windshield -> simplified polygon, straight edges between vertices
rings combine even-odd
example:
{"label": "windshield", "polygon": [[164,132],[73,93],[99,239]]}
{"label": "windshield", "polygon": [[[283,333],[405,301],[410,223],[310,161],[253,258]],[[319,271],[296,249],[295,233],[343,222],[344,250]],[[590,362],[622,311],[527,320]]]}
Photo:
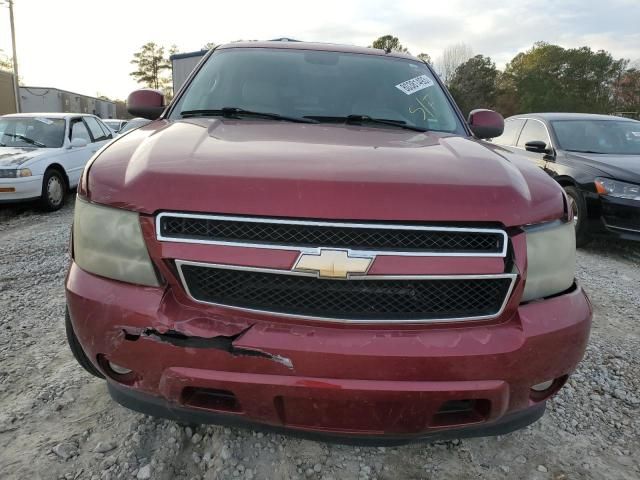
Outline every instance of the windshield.
{"label": "windshield", "polygon": [[57,118],[35,117],[5,117],[0,119],[0,146],[17,147],[58,148],[63,147],[65,131],[65,120]]}
{"label": "windshield", "polygon": [[103,120],[103,121],[106,125],[112,129],[117,131],[118,130],[120,126],[120,122],[118,121]]}
{"label": "windshield", "polygon": [[605,154],[640,155],[640,122],[620,120],[563,120],[551,122],[561,149],[571,151],[588,153]]}
{"label": "windshield", "polygon": [[[251,48],[236,48],[217,52],[209,58],[172,110],[171,118],[181,118],[181,112],[189,112],[190,117],[201,111],[205,114],[220,114],[222,109],[240,109],[248,111],[274,114],[291,119],[310,119],[321,122],[334,122],[344,120],[350,116],[389,120],[415,128],[464,134],[464,129],[446,96],[428,68],[421,62],[404,59],[374,55],[304,50]],[[394,128],[391,124],[367,123],[367,127]]]}

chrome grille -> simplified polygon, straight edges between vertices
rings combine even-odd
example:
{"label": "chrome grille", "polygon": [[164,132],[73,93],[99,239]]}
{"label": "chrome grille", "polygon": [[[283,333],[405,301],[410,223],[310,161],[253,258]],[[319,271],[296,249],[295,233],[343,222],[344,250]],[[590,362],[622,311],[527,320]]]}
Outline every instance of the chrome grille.
{"label": "chrome grille", "polygon": [[506,249],[506,233],[499,229],[401,225],[286,220],[186,214],[162,213],[157,218],[157,235],[160,240],[197,243],[231,244],[243,246],[269,246],[277,248],[341,248],[355,250],[371,250],[381,252],[401,252],[422,255],[429,253],[439,255],[504,256]]}
{"label": "chrome grille", "polygon": [[341,321],[370,323],[390,321],[413,322],[463,320],[489,318],[501,313],[511,290],[516,275],[509,274],[478,276],[415,276],[405,277],[363,276],[355,280],[336,280],[322,279],[309,275],[283,271],[205,264],[194,262],[176,261],[183,283],[191,297],[200,302],[279,314]]}

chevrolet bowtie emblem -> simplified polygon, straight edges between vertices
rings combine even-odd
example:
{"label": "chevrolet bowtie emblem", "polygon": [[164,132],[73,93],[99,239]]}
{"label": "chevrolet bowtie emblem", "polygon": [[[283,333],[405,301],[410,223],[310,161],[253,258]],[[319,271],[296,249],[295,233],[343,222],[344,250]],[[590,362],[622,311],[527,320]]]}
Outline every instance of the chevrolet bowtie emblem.
{"label": "chevrolet bowtie emblem", "polygon": [[302,253],[299,257],[293,269],[295,271],[311,273],[315,273],[322,278],[327,278],[346,279],[353,274],[366,274],[374,258],[373,256],[369,257],[353,257],[349,256],[349,252],[345,250],[336,250],[322,249],[319,254],[311,253]]}

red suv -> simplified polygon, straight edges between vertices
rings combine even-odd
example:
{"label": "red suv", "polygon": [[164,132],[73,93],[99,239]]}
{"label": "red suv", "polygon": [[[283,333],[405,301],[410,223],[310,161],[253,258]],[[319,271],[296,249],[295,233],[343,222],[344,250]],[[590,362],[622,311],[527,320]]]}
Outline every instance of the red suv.
{"label": "red suv", "polygon": [[66,280],[68,341],[80,365],[106,380],[113,399],[132,409],[187,422],[259,425],[301,433],[374,442],[504,433],[533,422],[543,414],[546,400],[558,391],[584,355],[592,313],[584,291],[574,281],[575,237],[564,191],[541,170],[508,151],[480,140],[501,134],[503,117],[486,109],[473,111],[467,123],[431,67],[409,55],[362,48],[291,42],[253,42],[219,46],[202,60],[169,107],[158,91],[140,90],[129,96],[130,112],[156,121],[116,139],[87,165],[78,190],[72,240],[73,261]]}

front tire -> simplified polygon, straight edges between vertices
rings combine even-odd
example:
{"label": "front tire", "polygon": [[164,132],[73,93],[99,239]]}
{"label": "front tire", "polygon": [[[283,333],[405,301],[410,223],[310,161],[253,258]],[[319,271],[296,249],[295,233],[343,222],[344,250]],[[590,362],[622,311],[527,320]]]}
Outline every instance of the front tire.
{"label": "front tire", "polygon": [[589,243],[591,239],[587,226],[587,207],[585,199],[579,191],[574,186],[567,186],[563,188],[568,196],[570,213],[572,215],[576,234],[576,247],[582,247]]}
{"label": "front tire", "polygon": [[50,169],[45,172],[43,180],[42,190],[40,202],[42,208],[47,211],[55,211],[60,209],[64,205],[67,188],[65,180],[62,174],[58,170]]}
{"label": "front tire", "polygon": [[67,340],[72,353],[77,362],[89,373],[94,376],[103,379],[105,378],[101,372],[92,364],[84,352],[74,332],[69,313],[67,307],[65,310],[65,327]]}

